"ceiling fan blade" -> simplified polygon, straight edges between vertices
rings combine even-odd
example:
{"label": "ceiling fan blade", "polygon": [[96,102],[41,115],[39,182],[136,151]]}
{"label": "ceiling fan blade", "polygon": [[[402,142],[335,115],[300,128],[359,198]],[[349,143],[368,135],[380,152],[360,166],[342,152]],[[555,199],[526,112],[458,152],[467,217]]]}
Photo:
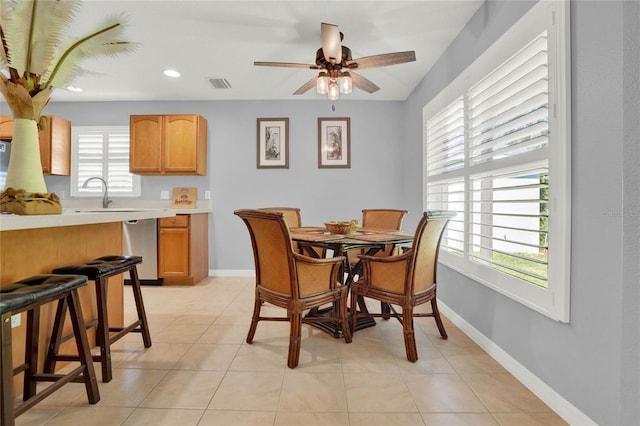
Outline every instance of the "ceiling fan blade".
{"label": "ceiling fan blade", "polygon": [[362,76],[353,72],[350,72],[351,77],[353,86],[358,88],[369,93],[373,93],[379,90],[378,86],[369,80]]}
{"label": "ceiling fan blade", "polygon": [[266,62],[254,61],[254,66],[263,66],[278,67],[297,68],[314,69],[312,70],[322,69],[318,65],[314,64],[293,63],[287,62]]}
{"label": "ceiling fan blade", "polygon": [[340,64],[342,56],[341,35],[337,25],[321,23],[321,40],[323,53],[326,61],[332,64]]}
{"label": "ceiling fan blade", "polygon": [[294,92],[294,95],[300,95],[306,92],[312,88],[316,86],[317,77],[314,77],[305,83],[299,88]]}
{"label": "ceiling fan blade", "polygon": [[398,52],[369,56],[355,59],[347,62],[346,67],[352,69],[367,69],[392,65],[416,61],[415,51],[405,51],[403,52]]}

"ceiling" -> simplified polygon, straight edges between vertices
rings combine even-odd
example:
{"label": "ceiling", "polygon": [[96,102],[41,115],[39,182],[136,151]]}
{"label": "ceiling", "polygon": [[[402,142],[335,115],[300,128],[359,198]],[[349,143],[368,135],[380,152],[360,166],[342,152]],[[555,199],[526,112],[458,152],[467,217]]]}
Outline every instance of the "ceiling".
{"label": "ceiling", "polygon": [[[356,89],[344,98],[359,100],[404,100],[424,77],[430,68],[481,5],[483,0],[413,1],[230,1],[204,0],[197,1],[167,0],[127,1],[101,0],[85,0],[69,31],[69,36],[82,36],[97,28],[106,16],[124,13],[128,22],[125,39],[140,44],[132,54],[88,60],[82,64],[85,74],[75,80],[73,85],[83,88],[82,94],[59,88],[54,91],[51,101],[126,101],[327,99],[311,90],[302,95],[292,95],[295,90],[318,73],[312,70],[253,66],[253,61],[314,63],[316,50],[320,47],[320,22],[336,24],[344,34],[343,44],[351,48],[353,58],[415,49],[417,61],[358,72],[379,86],[380,90],[373,94]],[[225,78],[232,88],[216,89],[208,82],[209,78]],[[182,72],[179,79],[166,78],[161,72],[168,67]]]}

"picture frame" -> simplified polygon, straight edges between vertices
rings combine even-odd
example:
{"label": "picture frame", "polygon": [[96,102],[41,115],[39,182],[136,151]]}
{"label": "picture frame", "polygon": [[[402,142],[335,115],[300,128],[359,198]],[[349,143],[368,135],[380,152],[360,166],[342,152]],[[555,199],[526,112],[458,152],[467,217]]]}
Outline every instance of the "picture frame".
{"label": "picture frame", "polygon": [[289,168],[289,118],[257,118],[257,168]]}
{"label": "picture frame", "polygon": [[350,168],[351,163],[350,148],[350,118],[346,117],[320,117],[318,120],[318,168]]}

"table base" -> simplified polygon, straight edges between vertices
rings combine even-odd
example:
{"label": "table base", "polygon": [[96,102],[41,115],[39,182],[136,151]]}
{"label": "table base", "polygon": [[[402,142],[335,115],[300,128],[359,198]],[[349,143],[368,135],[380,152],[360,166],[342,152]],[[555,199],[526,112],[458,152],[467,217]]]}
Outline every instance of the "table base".
{"label": "table base", "polygon": [[[339,324],[331,322],[309,322],[307,324],[323,331],[335,338],[343,338],[344,336],[340,327]],[[376,325],[375,319],[371,317],[359,317],[356,322],[356,327],[352,332],[358,331],[367,328],[372,327]],[[327,308],[312,310],[305,316],[308,318],[327,316],[332,313],[333,309],[330,307]]]}

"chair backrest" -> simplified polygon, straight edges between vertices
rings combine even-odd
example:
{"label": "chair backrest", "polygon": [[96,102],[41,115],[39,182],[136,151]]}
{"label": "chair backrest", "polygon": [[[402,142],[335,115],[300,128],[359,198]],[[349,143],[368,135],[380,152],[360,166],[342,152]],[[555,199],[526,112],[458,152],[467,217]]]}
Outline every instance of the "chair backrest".
{"label": "chair backrest", "polygon": [[261,208],[260,210],[283,213],[285,222],[289,228],[294,228],[301,227],[302,225],[300,209],[293,207],[268,207],[266,208]]}
{"label": "chair backrest", "polygon": [[416,294],[429,288],[436,283],[437,264],[441,237],[450,219],[456,215],[456,212],[444,211],[426,211],[423,215],[417,227],[412,246],[413,250],[413,254],[409,271],[407,286],[407,290],[409,294]]}
{"label": "chair backrest", "polygon": [[397,230],[401,230],[402,223],[405,215],[407,214],[407,210],[387,209],[363,209],[362,224],[363,227]]}
{"label": "chair backrest", "polygon": [[[404,217],[408,212],[407,210],[391,209],[363,209],[362,226],[369,228],[376,228],[394,230],[401,230]],[[398,250],[391,245],[384,250],[378,252],[375,256],[389,256],[397,254]],[[365,249],[361,252],[364,253]]]}
{"label": "chair backrest", "polygon": [[241,209],[233,212],[242,219],[248,228],[251,239],[254,255],[256,279],[256,285],[285,296],[298,298],[297,289],[295,282],[295,268],[291,240],[288,228],[283,213],[264,210]]}

